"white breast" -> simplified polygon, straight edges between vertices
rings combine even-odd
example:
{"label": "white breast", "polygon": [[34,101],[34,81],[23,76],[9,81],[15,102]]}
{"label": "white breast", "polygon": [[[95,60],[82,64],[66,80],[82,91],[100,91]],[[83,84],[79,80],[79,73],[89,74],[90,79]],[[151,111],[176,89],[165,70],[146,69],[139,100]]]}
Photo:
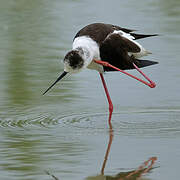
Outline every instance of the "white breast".
{"label": "white breast", "polygon": [[92,58],[100,58],[99,46],[94,40],[87,36],[82,36],[75,38],[75,39],[73,43],[73,49],[75,49],[79,47],[81,47],[89,51],[89,56]]}
{"label": "white breast", "polygon": [[94,69],[100,72],[104,71],[102,66],[98,64],[93,62],[93,59],[97,59],[100,60],[100,57],[99,46],[94,40],[87,36],[81,36],[76,38],[75,37],[72,47],[74,49],[76,49],[80,47],[82,48],[84,53],[85,67],[92,69]]}

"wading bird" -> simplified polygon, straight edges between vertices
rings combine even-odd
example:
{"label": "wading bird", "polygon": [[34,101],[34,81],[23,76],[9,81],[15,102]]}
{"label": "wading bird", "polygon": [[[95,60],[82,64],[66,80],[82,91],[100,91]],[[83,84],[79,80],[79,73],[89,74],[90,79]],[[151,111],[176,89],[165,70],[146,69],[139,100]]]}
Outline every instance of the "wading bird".
{"label": "wading bird", "polygon": [[[145,75],[139,68],[140,68],[158,63],[154,61],[144,60],[138,59],[151,53],[139,44],[136,40],[139,39],[153,36],[157,36],[157,34],[149,35],[141,34],[137,34],[133,32],[134,30],[123,28],[115,25],[100,23],[95,23],[86,26],[79,31],[75,36],[73,41],[72,50],[67,53],[64,58],[64,71],[58,78],[43,94],[44,94],[50,89],[68,73],[77,73],[86,68],[97,70],[99,73],[103,84],[108,101],[109,105],[109,124],[111,127],[111,118],[113,110],[113,106],[105,81],[103,75],[104,71],[119,71],[153,88],[157,85]],[[147,82],[137,77],[132,75],[124,70],[128,70],[131,69],[135,69],[143,75],[149,82]]]}

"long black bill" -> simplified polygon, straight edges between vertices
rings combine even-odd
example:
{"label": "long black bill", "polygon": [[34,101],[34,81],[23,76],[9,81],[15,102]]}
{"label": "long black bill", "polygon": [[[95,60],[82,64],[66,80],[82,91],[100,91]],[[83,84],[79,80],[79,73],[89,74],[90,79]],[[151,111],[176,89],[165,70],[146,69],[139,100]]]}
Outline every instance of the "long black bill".
{"label": "long black bill", "polygon": [[43,95],[47,93],[45,92],[47,92],[59,81],[69,72],[66,72],[64,71],[53,84],[43,93]]}

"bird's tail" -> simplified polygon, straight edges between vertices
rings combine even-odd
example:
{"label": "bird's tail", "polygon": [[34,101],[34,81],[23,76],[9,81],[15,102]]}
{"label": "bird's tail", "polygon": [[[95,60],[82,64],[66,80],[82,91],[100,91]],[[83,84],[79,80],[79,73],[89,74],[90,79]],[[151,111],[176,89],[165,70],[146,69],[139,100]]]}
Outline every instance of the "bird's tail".
{"label": "bird's tail", "polygon": [[142,34],[130,33],[135,39],[135,40],[145,38],[154,36],[158,36],[158,34]]}
{"label": "bird's tail", "polygon": [[155,61],[146,60],[142,60],[136,59],[136,63],[137,61],[136,65],[140,68],[152,65],[157,64],[159,63]]}

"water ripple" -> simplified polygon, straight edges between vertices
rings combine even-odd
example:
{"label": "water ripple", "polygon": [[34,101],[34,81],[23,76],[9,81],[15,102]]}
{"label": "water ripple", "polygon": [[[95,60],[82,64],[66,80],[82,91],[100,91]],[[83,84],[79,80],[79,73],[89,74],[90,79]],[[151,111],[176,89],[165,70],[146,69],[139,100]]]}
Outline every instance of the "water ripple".
{"label": "water ripple", "polygon": [[1,118],[0,121],[0,127],[20,127],[22,128],[32,126],[37,126],[46,127],[53,126],[59,123],[52,117],[48,115],[42,115],[44,114],[39,115],[35,115],[29,114],[30,115],[14,116],[12,118],[8,117],[10,118]]}
{"label": "water ripple", "polygon": [[[136,135],[151,136],[155,136],[160,135],[158,136],[180,135],[180,111],[178,110],[152,110],[146,111],[148,110],[144,111],[136,111],[124,112],[114,113],[112,119],[112,124],[114,128],[115,133],[126,135]],[[59,122],[63,123],[69,126],[72,126],[78,128],[91,129],[98,130],[103,129],[107,129],[108,125],[107,123],[108,115],[108,114],[97,113],[95,114],[76,114],[59,118]]]}
{"label": "water ripple", "polygon": [[[113,113],[112,119],[112,123],[114,130],[114,132],[120,134],[124,135],[157,136],[161,136],[180,135],[180,110],[148,110],[140,111],[126,111]],[[0,118],[0,127],[15,127],[26,128],[24,127],[32,128],[32,126],[49,128],[50,127],[56,127],[61,128],[62,126],[71,127],[75,129],[80,129],[86,131],[88,128],[90,132],[101,131],[107,131],[108,127],[107,118],[108,120],[108,114],[102,113],[79,113],[67,115],[50,115],[46,113],[38,114],[33,114],[32,111],[29,115],[13,116],[13,118]]]}

